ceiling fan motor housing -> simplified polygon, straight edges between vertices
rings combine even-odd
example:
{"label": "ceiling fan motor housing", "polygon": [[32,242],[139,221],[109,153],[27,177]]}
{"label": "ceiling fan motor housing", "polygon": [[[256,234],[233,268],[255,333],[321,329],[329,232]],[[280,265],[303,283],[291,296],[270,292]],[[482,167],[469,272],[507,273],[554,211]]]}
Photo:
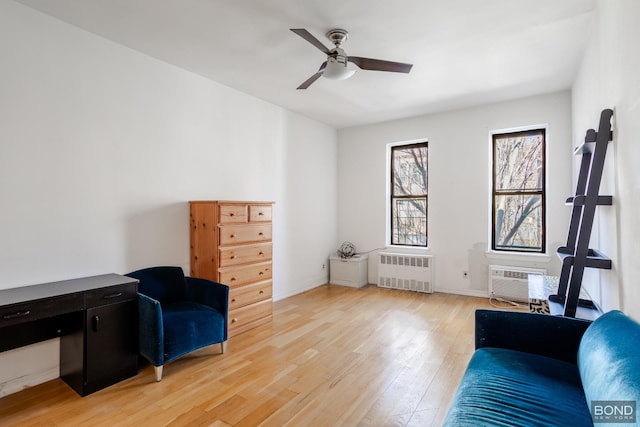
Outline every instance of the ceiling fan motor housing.
{"label": "ceiling fan motor housing", "polygon": [[346,30],[340,29],[332,29],[326,33],[327,38],[337,47],[342,43],[347,40],[348,36],[348,32]]}
{"label": "ceiling fan motor housing", "polygon": [[336,47],[327,58],[326,66],[323,73],[323,77],[334,80],[342,80],[351,77],[356,71],[352,69],[348,69],[348,58],[343,49]]}
{"label": "ceiling fan motor housing", "polygon": [[336,47],[331,52],[327,59],[330,62],[336,62],[346,67],[348,62],[348,57],[346,53],[342,48]]}

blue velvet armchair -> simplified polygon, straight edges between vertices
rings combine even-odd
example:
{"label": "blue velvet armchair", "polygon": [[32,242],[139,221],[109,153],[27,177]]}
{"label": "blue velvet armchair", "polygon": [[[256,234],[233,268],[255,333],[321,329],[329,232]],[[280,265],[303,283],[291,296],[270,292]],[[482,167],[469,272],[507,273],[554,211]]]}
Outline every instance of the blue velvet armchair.
{"label": "blue velvet armchair", "polygon": [[157,381],[161,380],[164,365],[188,353],[206,346],[220,343],[222,354],[226,351],[228,328],[228,306],[229,286],[203,279],[185,277],[181,267],[150,267],[126,275],[139,280],[139,352],[154,366]]}

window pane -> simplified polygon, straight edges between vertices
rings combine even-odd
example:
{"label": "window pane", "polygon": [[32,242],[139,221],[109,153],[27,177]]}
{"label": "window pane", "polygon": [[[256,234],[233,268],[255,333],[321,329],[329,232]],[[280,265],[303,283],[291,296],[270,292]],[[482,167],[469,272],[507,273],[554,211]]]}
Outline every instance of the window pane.
{"label": "window pane", "polygon": [[427,148],[425,144],[420,146],[412,146],[404,148],[394,148],[392,151],[392,162],[393,184],[392,188],[393,196],[410,195],[427,195]]}
{"label": "window pane", "polygon": [[405,245],[412,245],[427,246],[427,200],[425,196],[420,198],[412,198],[392,199],[392,244]]}
{"label": "window pane", "polygon": [[510,249],[523,251],[542,251],[542,199],[541,195],[523,195],[496,195],[494,200],[495,212],[495,221],[494,225],[495,235],[495,249]]}
{"label": "window pane", "polygon": [[519,190],[523,191],[532,190],[541,191],[543,184],[544,175],[543,160],[543,144],[544,138],[542,130],[532,133],[509,134],[495,138],[494,154],[495,158],[495,192]]}

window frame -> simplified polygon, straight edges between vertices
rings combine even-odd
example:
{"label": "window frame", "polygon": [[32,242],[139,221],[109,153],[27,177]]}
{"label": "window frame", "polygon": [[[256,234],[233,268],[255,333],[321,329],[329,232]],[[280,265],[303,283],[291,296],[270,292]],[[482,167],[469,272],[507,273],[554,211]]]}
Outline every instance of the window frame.
{"label": "window frame", "polygon": [[[490,152],[491,160],[491,175],[490,179],[491,195],[491,212],[490,237],[491,245],[490,250],[495,252],[504,253],[531,254],[546,254],[546,238],[547,232],[546,209],[547,187],[547,167],[548,132],[547,127],[543,125],[539,125],[523,128],[499,130],[491,132],[490,142],[491,148]],[[542,136],[542,147],[541,151],[542,169],[541,190],[510,190],[500,191],[496,189],[497,185],[496,174],[496,139],[516,137],[520,135],[538,134],[539,132]],[[540,249],[533,249],[513,247],[497,247],[496,242],[496,202],[497,196],[516,196],[521,195],[525,196],[538,195],[541,197],[541,206]]]}
{"label": "window frame", "polygon": [[[429,191],[429,146],[427,138],[418,140],[406,141],[387,144],[387,166],[386,164],[387,178],[386,207],[386,245],[392,247],[401,247],[417,249],[427,249],[429,244],[429,199],[428,195]],[[394,185],[393,180],[394,176],[393,163],[394,151],[423,146],[427,149],[427,163],[426,167],[427,177],[427,187],[426,194],[421,195],[397,196],[393,195]],[[420,244],[394,243],[393,212],[393,201],[398,198],[402,199],[415,198],[424,198],[426,210],[425,217],[425,244]]]}

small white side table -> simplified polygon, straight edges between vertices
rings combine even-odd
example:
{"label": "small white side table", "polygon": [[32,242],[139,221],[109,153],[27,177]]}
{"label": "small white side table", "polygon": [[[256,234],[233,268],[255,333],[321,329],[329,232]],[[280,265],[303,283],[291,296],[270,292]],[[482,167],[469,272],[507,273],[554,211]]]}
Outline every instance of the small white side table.
{"label": "small white side table", "polygon": [[368,284],[368,254],[362,254],[360,255],[355,255],[350,258],[342,258],[336,255],[330,257],[330,283],[333,284],[354,287],[361,287]]}

